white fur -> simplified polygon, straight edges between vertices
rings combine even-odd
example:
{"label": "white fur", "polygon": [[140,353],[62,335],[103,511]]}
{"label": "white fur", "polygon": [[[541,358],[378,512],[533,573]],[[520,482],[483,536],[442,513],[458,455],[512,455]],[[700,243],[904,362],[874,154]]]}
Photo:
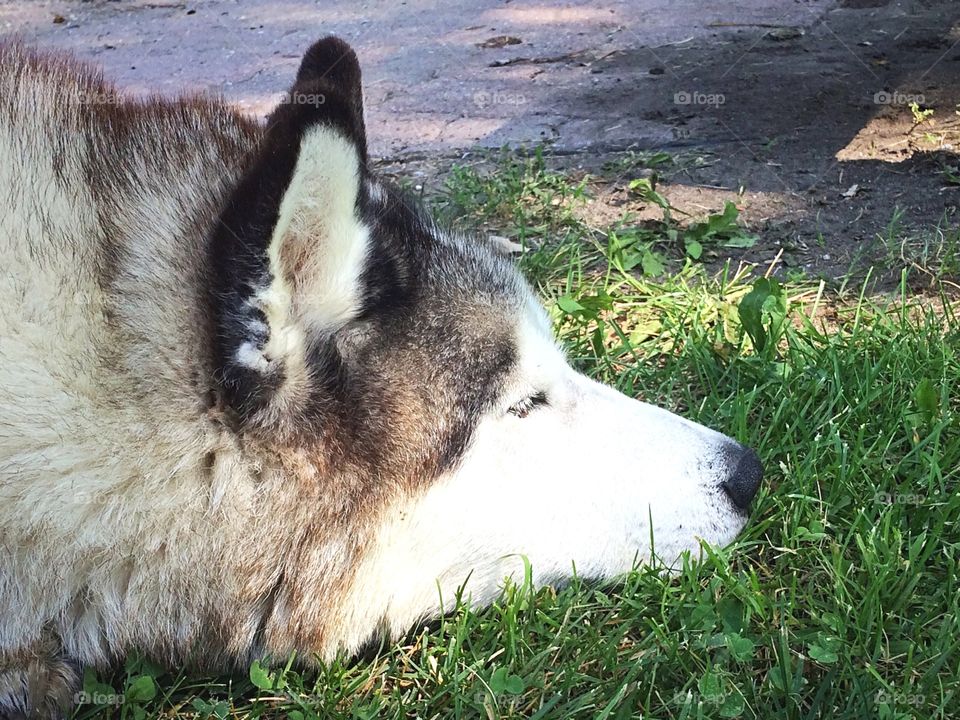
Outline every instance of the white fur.
{"label": "white fur", "polygon": [[[236,356],[238,363],[266,373],[277,360],[284,360],[286,374],[295,381],[306,376],[304,350],[306,336],[312,333],[331,334],[356,315],[360,302],[360,278],[369,248],[369,230],[356,216],[355,207],[360,181],[359,159],[355,147],[333,128],[318,126],[308,131],[302,140],[296,168],[280,207],[279,217],[268,250],[271,285],[258,291],[252,303],[266,314],[270,337],[261,352],[251,342],[240,346]],[[291,283],[290,269],[285,267],[282,256],[292,250],[305,258],[304,267],[298,269],[295,285]]]}
{"label": "white fur", "polygon": [[[532,307],[518,329],[521,363],[502,406],[481,421],[471,448],[457,470],[419,496],[401,500],[385,514],[377,547],[368,556],[344,609],[343,628],[368,628],[387,603],[386,623],[392,634],[402,632],[420,618],[448,608],[460,586],[466,583],[466,595],[476,605],[488,604],[500,592],[504,578],[523,579],[525,558],[531,563],[536,585],[570,576],[574,569],[582,577],[611,578],[653,558],[672,567],[684,551],[698,552],[700,539],[719,546],[732,540],[745,523],[719,486],[724,463],[713,461],[727,437],[654,406],[627,397],[572,370],[548,333],[540,309]],[[507,411],[511,404],[545,390],[551,403],[520,418]],[[348,648],[364,639],[358,635],[346,641]]]}
{"label": "white fur", "polygon": [[[255,545],[238,551],[248,533],[235,523],[255,521],[258,484],[253,482],[254,469],[232,439],[197,413],[196,390],[191,388],[188,357],[204,340],[196,322],[185,321],[186,283],[204,250],[187,212],[197,197],[213,196],[236,181],[240,168],[224,164],[214,143],[197,142],[196,129],[161,117],[142,123],[140,142],[129,149],[124,169],[132,177],[130,196],[109,210],[110,219],[135,246],[114,288],[126,301],[113,307],[98,282],[97,247],[104,233],[85,173],[87,145],[77,141],[90,126],[90,106],[71,103],[77,80],[67,68],[29,78],[4,69],[0,79],[0,244],[4,270],[0,276],[0,674],[6,672],[9,655],[29,651],[48,633],[54,634],[68,655],[82,663],[101,663],[127,644],[149,645],[160,632],[179,638],[196,637],[196,619],[183,611],[184,597],[201,607],[232,606],[243,617],[242,586],[254,578],[238,581],[239,556],[257,552]],[[239,135],[236,121],[224,112],[208,120],[225,141]],[[151,152],[170,156],[171,176],[154,176]],[[238,622],[236,636],[225,640],[243,648],[251,633]],[[217,464],[204,479],[204,458],[216,452]],[[202,170],[212,166],[223,168],[218,177]],[[0,48],[0,62],[17,51]]]}
{"label": "white fur", "polygon": [[277,292],[291,292],[296,302],[295,312],[316,331],[329,333],[355,316],[360,304],[360,278],[369,248],[369,230],[356,216],[355,207],[360,181],[359,159],[354,145],[333,128],[318,126],[308,131],[302,142],[294,176],[281,204],[280,215],[270,246],[270,266],[276,284],[283,274],[278,255],[286,243],[302,243],[309,248],[308,265],[297,275],[302,287],[288,290],[283,283]]}

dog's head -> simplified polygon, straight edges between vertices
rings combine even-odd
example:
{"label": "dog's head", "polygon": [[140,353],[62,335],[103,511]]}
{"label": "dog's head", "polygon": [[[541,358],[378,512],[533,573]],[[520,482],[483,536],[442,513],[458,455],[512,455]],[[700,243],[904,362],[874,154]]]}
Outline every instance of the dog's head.
{"label": "dog's head", "polygon": [[[270,119],[261,144],[224,209],[212,243],[216,332],[215,365],[221,393],[245,436],[299,458],[290,476],[309,512],[313,502],[350,567],[349,581],[340,584],[337,605],[338,646],[353,650],[376,625],[398,633],[439,608],[469,576],[465,591],[477,604],[491,600],[505,576],[521,572],[526,557],[538,583],[560,581],[574,572],[593,579],[617,576],[654,554],[669,564],[703,540],[723,545],[739,533],[763,473],[755,453],[728,437],[602,386],[572,369],[553,339],[547,315],[510,259],[490,242],[449,233],[368,169],[358,62],[348,45],[328,37],[308,51],[291,92]],[[334,552],[310,550],[309,575],[318,576],[338,562]]]}

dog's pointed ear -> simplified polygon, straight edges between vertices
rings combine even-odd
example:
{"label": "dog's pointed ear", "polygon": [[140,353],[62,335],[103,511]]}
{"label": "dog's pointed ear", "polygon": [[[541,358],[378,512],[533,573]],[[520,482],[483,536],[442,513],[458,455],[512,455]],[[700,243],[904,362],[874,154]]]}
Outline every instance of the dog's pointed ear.
{"label": "dog's pointed ear", "polygon": [[290,93],[269,118],[260,144],[246,171],[229,196],[212,233],[210,253],[213,315],[215,324],[214,357],[215,375],[224,399],[243,421],[273,428],[298,424],[341,374],[332,335],[360,312],[363,299],[362,278],[369,249],[369,232],[358,210],[366,179],[366,148],[358,58],[345,42],[328,37],[308,49]]}

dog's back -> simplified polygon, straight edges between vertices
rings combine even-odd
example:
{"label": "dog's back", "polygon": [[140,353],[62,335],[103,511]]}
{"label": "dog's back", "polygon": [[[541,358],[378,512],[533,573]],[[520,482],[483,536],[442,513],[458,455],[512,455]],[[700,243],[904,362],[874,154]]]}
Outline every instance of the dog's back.
{"label": "dog's back", "polygon": [[[210,563],[219,541],[191,543],[209,506],[207,493],[223,493],[205,460],[224,439],[210,422],[204,387],[210,385],[204,275],[208,218],[217,216],[216,204],[239,173],[257,128],[217,103],[204,101],[120,103],[116,93],[83,67],[9,45],[0,49],[0,335],[0,570],[17,580],[0,584],[0,669],[22,653],[45,653],[47,632],[76,639],[76,648],[50,643],[49,650],[88,662],[101,662],[113,647],[135,641],[149,624],[165,622],[175,634],[189,633],[195,618],[178,618],[178,595],[209,592]],[[17,705],[21,685],[39,699],[61,685],[51,675],[71,675],[72,667],[47,658],[37,661],[34,672],[0,674],[0,707]],[[150,556],[165,558],[149,569]]]}

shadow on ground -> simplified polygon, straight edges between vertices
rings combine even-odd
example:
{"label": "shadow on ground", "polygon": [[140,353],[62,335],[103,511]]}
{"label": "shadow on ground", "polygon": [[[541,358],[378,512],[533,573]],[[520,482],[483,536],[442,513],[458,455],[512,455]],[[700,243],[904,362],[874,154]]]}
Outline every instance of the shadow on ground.
{"label": "shadow on ground", "polygon": [[568,166],[605,170],[593,210],[600,215],[621,212],[627,202],[624,185],[636,168],[619,162],[627,150],[664,149],[677,156],[678,166],[664,174],[663,190],[674,204],[696,216],[718,210],[731,198],[742,208],[742,218],[761,239],[757,246],[733,256],[764,264],[779,256],[780,267],[836,279],[851,269],[879,263],[890,283],[905,263],[922,267],[949,250],[960,182],[957,160],[960,90],[960,5],[953,0],[754,0],[748,4],[725,0],[547,0],[524,4],[499,0],[455,0],[440,4],[289,0],[39,0],[29,3],[0,0],[2,36],[70,51],[105,67],[105,74],[132,93],[218,92],[246,111],[263,117],[290,83],[303,49],[319,36],[337,32],[356,46],[364,64],[368,123],[373,153],[426,186],[439,183],[450,165],[474,149],[543,143]]}
{"label": "shadow on ground", "polygon": [[[615,79],[605,87],[559,94],[550,101],[561,107],[578,108],[599,127],[611,127],[611,133],[597,137],[592,150],[665,149],[681,157],[680,169],[665,172],[661,188],[674,205],[695,215],[722,208],[724,200],[734,200],[743,209],[742,217],[761,238],[759,244],[732,257],[764,264],[779,256],[780,271],[792,269],[835,279],[873,264],[882,288],[897,282],[902,266],[913,266],[914,283],[922,285],[931,266],[946,259],[956,264],[958,183],[957,152],[960,147],[960,7],[954,2],[888,2],[860,0],[826,13],[810,27],[753,27],[749,32],[655,48],[636,47],[596,62],[592,71]],[[617,134],[622,117],[636,117],[671,128],[672,138],[635,141]],[[623,206],[631,170],[611,178],[600,200]],[[577,162],[596,168],[589,158],[577,157]],[[637,68],[650,68],[638,82]]]}

